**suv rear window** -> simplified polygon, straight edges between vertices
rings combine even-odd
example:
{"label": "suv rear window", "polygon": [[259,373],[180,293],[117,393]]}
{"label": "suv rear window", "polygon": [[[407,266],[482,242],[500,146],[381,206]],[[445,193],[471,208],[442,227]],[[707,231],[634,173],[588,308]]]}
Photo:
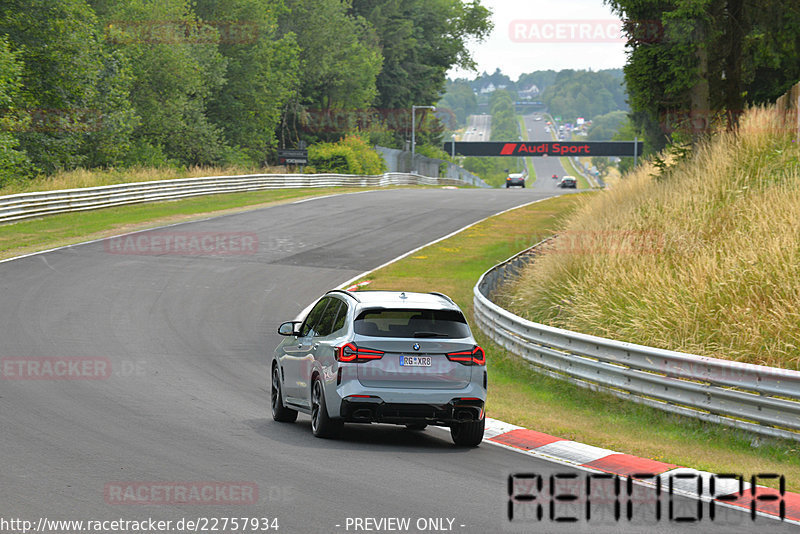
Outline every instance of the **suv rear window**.
{"label": "suv rear window", "polygon": [[449,338],[458,339],[468,337],[470,332],[464,317],[458,310],[402,309],[369,309],[361,312],[354,322],[354,330],[356,334],[375,337],[410,338]]}

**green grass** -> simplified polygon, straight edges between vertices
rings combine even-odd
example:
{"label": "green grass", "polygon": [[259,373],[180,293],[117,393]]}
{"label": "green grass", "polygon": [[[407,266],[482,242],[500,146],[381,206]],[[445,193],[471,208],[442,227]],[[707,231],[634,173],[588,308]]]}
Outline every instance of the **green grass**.
{"label": "green grass", "polygon": [[[527,363],[494,344],[475,328],[476,339],[487,350],[490,381],[487,414],[492,417],[554,435],[626,453],[713,472],[739,473],[747,477],[757,473],[776,472],[786,475],[787,490],[800,491],[800,443],[756,437],[740,431],[664,412],[623,400],[608,394],[596,393],[534,372]],[[472,289],[480,274],[492,266],[559,229],[587,196],[594,197],[599,193],[588,193],[577,198],[571,195],[547,200],[494,217],[451,238],[433,245],[367,276],[372,283],[365,288],[416,291],[441,291],[450,296],[472,317]]]}
{"label": "green grass", "polygon": [[334,187],[315,189],[284,189],[202,196],[175,201],[148,203],[87,211],[52,215],[41,218],[0,225],[0,259],[2,259],[146,228],[250,209],[280,202],[328,194],[365,190],[361,188],[349,188]]}

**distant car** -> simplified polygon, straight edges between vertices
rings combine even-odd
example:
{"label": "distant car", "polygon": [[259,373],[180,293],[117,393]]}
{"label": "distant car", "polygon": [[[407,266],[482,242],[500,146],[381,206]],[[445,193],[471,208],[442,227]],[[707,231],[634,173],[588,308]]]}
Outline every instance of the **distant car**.
{"label": "distant car", "polygon": [[507,176],[506,181],[505,187],[508,188],[513,186],[517,186],[525,188],[525,181],[526,177],[524,173],[512,173]]}
{"label": "distant car", "polygon": [[577,188],[577,180],[573,177],[568,175],[564,175],[560,180],[557,185],[558,187],[563,188]]}
{"label": "distant car", "polygon": [[484,133],[482,130],[480,133],[479,131],[479,136],[483,136],[484,134]]}
{"label": "distant car", "polygon": [[552,177],[552,179],[558,179],[559,177],[557,174],[553,174]]}
{"label": "distant car", "polygon": [[542,119],[542,117],[540,116],[538,116],[534,119],[537,121],[541,121]]}
{"label": "distant car", "polygon": [[335,438],[346,423],[383,423],[404,425],[410,430],[419,431],[430,425],[449,427],[456,446],[475,447],[481,443],[484,433],[487,384],[486,359],[484,351],[475,341],[462,311],[450,298],[440,293],[422,293],[383,291],[349,292],[334,289],[320,298],[303,320],[282,323],[277,331],[285,338],[278,346],[270,363],[272,416],[278,422],[295,422],[299,411],[310,415],[313,435],[323,438]]}

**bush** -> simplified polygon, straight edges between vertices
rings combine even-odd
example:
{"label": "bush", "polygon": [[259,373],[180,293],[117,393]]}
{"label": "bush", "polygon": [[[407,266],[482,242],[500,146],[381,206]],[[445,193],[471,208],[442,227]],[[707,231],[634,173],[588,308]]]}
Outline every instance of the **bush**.
{"label": "bush", "polygon": [[309,147],[309,165],[314,166],[319,173],[353,174],[362,175],[375,175],[384,173],[387,168],[382,157],[375,151],[360,137],[350,135],[335,143],[320,143]]}

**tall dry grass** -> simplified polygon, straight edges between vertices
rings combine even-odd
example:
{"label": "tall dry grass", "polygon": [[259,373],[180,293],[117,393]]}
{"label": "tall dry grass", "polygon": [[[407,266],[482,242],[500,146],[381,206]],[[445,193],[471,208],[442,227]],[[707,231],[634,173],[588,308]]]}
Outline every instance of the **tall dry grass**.
{"label": "tall dry grass", "polygon": [[126,169],[95,169],[91,170],[81,169],[59,172],[49,176],[43,176],[28,180],[12,183],[0,188],[0,196],[26,192],[81,188],[126,183],[207,176],[215,176],[266,173],[280,173],[287,172],[284,167],[265,168],[251,167],[193,167],[186,169],[142,167],[135,167]]}
{"label": "tall dry grass", "polygon": [[696,149],[690,158],[677,163],[666,175],[656,180],[657,169],[648,163],[607,191],[586,200],[570,220],[563,234],[502,296],[505,303],[518,313],[534,321],[621,340],[715,357],[800,370],[800,150],[794,125],[770,108],[754,108],[744,115],[738,132],[717,134]]}

